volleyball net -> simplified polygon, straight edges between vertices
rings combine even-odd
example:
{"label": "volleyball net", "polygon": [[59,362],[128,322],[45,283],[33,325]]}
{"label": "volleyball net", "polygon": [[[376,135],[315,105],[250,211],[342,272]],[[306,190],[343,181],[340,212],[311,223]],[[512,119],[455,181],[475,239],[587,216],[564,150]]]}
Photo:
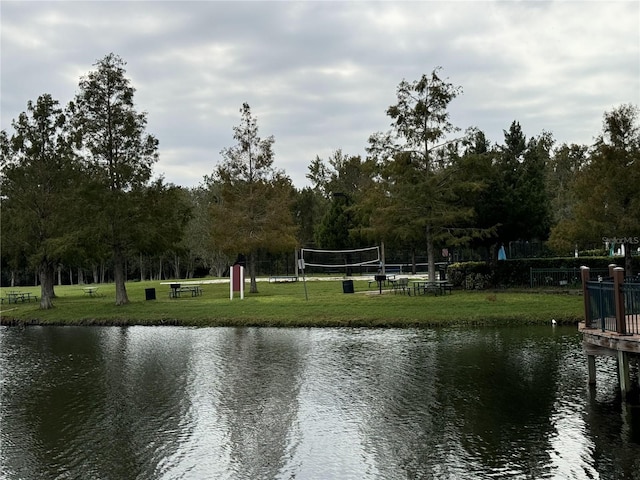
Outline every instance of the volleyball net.
{"label": "volleyball net", "polygon": [[381,259],[379,246],[368,247],[355,249],[333,250],[311,249],[305,248],[301,249],[301,257],[304,267],[313,267],[329,269],[346,268],[360,267],[362,266],[380,264]]}

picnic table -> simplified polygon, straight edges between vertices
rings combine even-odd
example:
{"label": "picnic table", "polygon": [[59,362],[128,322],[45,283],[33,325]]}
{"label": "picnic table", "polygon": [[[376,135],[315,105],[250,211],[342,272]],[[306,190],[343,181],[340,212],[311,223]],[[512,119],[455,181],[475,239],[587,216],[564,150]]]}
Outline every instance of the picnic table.
{"label": "picnic table", "polygon": [[389,282],[395,294],[399,292],[405,293],[410,295],[411,290],[408,284],[409,280],[406,276],[401,278],[389,280]]}
{"label": "picnic table", "polygon": [[9,304],[13,303],[17,304],[18,301],[23,302],[29,302],[32,300],[37,301],[37,296],[32,294],[29,292],[23,292],[11,291],[6,293],[6,297]]}
{"label": "picnic table", "polygon": [[91,297],[98,294],[97,293],[99,287],[95,286],[85,286],[87,287],[83,287],[83,292]]}
{"label": "picnic table", "polygon": [[451,294],[453,285],[446,280],[437,280],[433,281],[427,280],[412,280],[414,295],[421,294],[433,293],[435,295],[444,294],[448,291]]}
{"label": "picnic table", "polygon": [[169,294],[170,298],[180,298],[182,293],[190,292],[191,296],[193,297],[202,295],[203,291],[200,285],[194,284],[184,285],[177,283],[169,284],[170,290]]}

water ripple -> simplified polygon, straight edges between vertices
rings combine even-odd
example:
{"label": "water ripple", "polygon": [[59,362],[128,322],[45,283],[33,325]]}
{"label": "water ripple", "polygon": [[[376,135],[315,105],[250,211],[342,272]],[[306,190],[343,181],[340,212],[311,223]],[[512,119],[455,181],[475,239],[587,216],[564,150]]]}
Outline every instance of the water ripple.
{"label": "water ripple", "polygon": [[599,384],[595,390],[586,387],[586,364],[577,334],[571,329],[443,329],[439,330],[178,328],[147,327],[109,328],[0,329],[0,422],[0,477],[8,479],[216,479],[454,479],[637,478],[640,454],[640,415],[632,409],[621,408],[616,392],[614,359],[598,359]]}

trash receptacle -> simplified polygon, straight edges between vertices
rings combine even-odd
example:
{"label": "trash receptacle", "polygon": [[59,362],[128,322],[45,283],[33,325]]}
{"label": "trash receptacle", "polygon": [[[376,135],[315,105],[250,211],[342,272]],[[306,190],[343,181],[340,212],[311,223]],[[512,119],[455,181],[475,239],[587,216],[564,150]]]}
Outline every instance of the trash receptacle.
{"label": "trash receptacle", "polygon": [[354,293],[354,289],[353,280],[344,280],[343,283],[343,293]]}
{"label": "trash receptacle", "polygon": [[145,291],[145,296],[146,300],[155,300],[156,298],[156,293],[155,288],[146,288]]}

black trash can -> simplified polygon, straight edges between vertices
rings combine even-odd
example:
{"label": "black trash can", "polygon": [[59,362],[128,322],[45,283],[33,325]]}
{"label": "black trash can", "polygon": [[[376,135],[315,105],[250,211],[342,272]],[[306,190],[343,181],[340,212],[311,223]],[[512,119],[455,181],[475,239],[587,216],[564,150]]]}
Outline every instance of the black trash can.
{"label": "black trash can", "polygon": [[155,288],[146,288],[145,291],[145,296],[146,300],[155,300],[156,298],[156,293]]}
{"label": "black trash can", "polygon": [[354,289],[353,280],[344,280],[343,283],[343,293],[354,293]]}

